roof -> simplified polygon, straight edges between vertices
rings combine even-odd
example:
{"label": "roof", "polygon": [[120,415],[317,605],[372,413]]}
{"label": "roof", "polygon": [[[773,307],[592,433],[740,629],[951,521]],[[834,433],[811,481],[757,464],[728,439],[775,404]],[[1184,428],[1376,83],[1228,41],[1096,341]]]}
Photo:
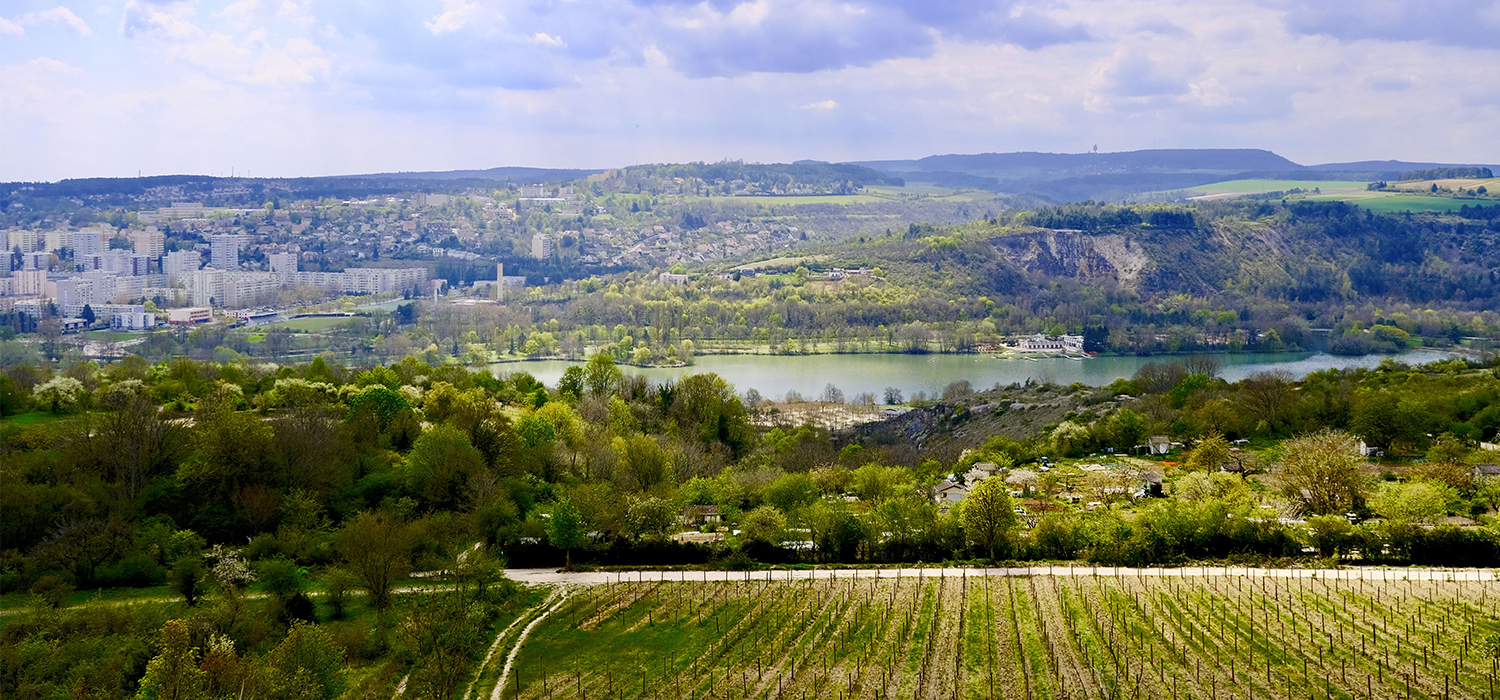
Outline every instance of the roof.
{"label": "roof", "polygon": [[1160,484],[1163,480],[1163,475],[1154,471],[1147,471],[1142,474],[1141,477],[1146,482],[1154,484]]}
{"label": "roof", "polygon": [[1479,475],[1486,476],[1493,476],[1500,475],[1500,464],[1479,464],[1474,466],[1474,472]]}
{"label": "roof", "polygon": [[955,489],[962,490],[967,490],[962,486],[950,480],[945,479],[937,484],[934,488],[934,491],[939,492],[947,491]]}

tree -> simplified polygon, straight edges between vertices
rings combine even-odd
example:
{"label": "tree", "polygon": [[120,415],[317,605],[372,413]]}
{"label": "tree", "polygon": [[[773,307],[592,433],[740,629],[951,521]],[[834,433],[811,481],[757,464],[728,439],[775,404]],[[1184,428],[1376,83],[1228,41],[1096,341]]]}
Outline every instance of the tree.
{"label": "tree", "polygon": [[113,478],[129,500],[134,501],[149,478],[169,471],[187,447],[187,433],[181,426],[163,419],[154,402],[142,396],[132,395],[114,412],[102,414],[87,435],[87,448],[94,462]]}
{"label": "tree", "polygon": [[765,500],[783,512],[794,513],[818,500],[821,490],[809,474],[799,472],[783,475],[770,484],[765,491]]}
{"label": "tree", "polygon": [[1142,443],[1148,432],[1148,428],[1145,418],[1140,414],[1128,408],[1121,408],[1112,416],[1109,426],[1116,448],[1127,450]]}
{"label": "tree", "polygon": [[64,376],[57,376],[35,387],[32,393],[34,401],[40,406],[46,407],[49,412],[56,414],[71,412],[76,409],[85,393],[84,386],[79,380]]}
{"label": "tree", "polygon": [[1426,482],[1417,482],[1406,484],[1386,482],[1372,496],[1369,501],[1370,508],[1389,521],[1422,525],[1431,525],[1445,514],[1451,495],[1446,488]]}
{"label": "tree", "polygon": [[337,548],[350,572],[354,574],[370,595],[371,605],[377,609],[384,609],[390,606],[392,589],[397,580],[409,572],[411,555],[414,545],[414,537],[409,528],[395,513],[388,510],[360,512],[344,526],[337,537]]}
{"label": "tree", "polygon": [[636,434],[626,437],[616,437],[612,442],[612,446],[620,473],[628,477],[639,490],[647,491],[662,483],[671,482],[673,475],[673,466],[669,456],[656,439],[647,435]]}
{"label": "tree", "polygon": [[467,434],[453,426],[445,423],[437,425],[423,433],[415,442],[399,474],[407,491],[432,507],[456,511],[468,493],[471,478],[485,468],[485,458],[470,442]]}
{"label": "tree", "polygon": [[1326,430],[1290,440],[1283,444],[1283,455],[1275,470],[1285,495],[1302,506],[1305,511],[1315,515],[1342,514],[1353,509],[1361,498],[1365,479],[1361,471],[1364,460],[1357,450],[1358,439],[1343,431]]}
{"label": "tree", "polygon": [[171,562],[171,567],[168,574],[168,580],[171,587],[181,595],[188,606],[195,606],[203,592],[204,579],[206,574],[201,553],[191,552],[179,556]]}
{"label": "tree", "polygon": [[582,397],[585,391],[584,370],[575,364],[566,368],[558,384],[558,391],[566,398],[575,401]]}
{"label": "tree", "polygon": [[963,525],[968,536],[987,552],[990,559],[994,561],[999,545],[1003,543],[1009,531],[1015,527],[1018,521],[1007,487],[1002,480],[992,478],[980,481],[963,500],[961,505]]}
{"label": "tree", "polygon": [[88,326],[92,326],[96,320],[97,316],[91,305],[86,303],[81,312],[80,313],[80,318],[83,319]]}
{"label": "tree", "polygon": [[571,551],[582,544],[584,536],[582,520],[578,511],[569,501],[564,500],[554,508],[548,523],[547,534],[550,542],[556,547],[563,550],[565,554],[565,568],[571,571]]}
{"label": "tree", "polygon": [[612,356],[602,352],[591,357],[585,366],[583,372],[583,383],[590,395],[595,396],[600,396],[609,394],[623,377]]}
{"label": "tree", "polygon": [[386,430],[392,420],[400,413],[411,408],[409,401],[400,393],[380,384],[375,384],[368,387],[348,400],[349,412],[351,418],[366,410],[378,418],[380,431]]}
{"label": "tree", "polygon": [[1186,465],[1188,469],[1204,471],[1216,471],[1230,461],[1230,447],[1228,442],[1220,433],[1212,432],[1201,440],[1189,456]]}
{"label": "tree", "polygon": [[902,392],[898,387],[889,386],[884,389],[884,400],[887,405],[901,405],[904,401]]}
{"label": "tree", "polygon": [[636,537],[659,538],[665,535],[677,521],[678,512],[672,501],[654,496],[640,496],[630,500],[627,505],[625,515],[625,528],[628,534]]}
{"label": "tree", "polygon": [[746,515],[740,523],[742,535],[748,541],[778,546],[786,539],[786,518],[782,511],[771,505],[763,505],[756,508]]}
{"label": "tree", "polygon": [[330,700],[341,695],[345,687],[345,652],[328,631],[317,625],[297,621],[291,627],[286,637],[271,652],[266,658],[268,697],[275,699],[298,700]]}
{"label": "tree", "polygon": [[168,621],[161,630],[158,654],[149,661],[137,695],[137,700],[192,700],[205,697],[203,687],[206,674],[197,667],[198,649],[191,645],[191,634],[188,621],[178,619]]}

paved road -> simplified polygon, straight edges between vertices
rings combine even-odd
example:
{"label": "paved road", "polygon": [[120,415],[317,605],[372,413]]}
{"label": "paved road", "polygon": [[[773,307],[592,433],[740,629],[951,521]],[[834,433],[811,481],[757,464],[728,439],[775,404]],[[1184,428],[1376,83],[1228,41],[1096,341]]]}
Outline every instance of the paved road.
{"label": "paved road", "polygon": [[563,573],[555,569],[506,569],[506,576],[521,583],[591,585],[629,581],[708,582],[713,581],[787,581],[836,578],[895,578],[981,576],[1027,576],[1032,575],[1087,576],[1091,575],[1157,577],[1236,576],[1259,578],[1318,578],[1335,580],[1414,581],[1500,581],[1500,569],[1457,569],[1357,567],[1338,569],[1277,569],[1234,567],[1135,568],[1099,566],[1039,566],[1000,568],[915,568],[788,570],[746,572],[738,571],[643,571]]}

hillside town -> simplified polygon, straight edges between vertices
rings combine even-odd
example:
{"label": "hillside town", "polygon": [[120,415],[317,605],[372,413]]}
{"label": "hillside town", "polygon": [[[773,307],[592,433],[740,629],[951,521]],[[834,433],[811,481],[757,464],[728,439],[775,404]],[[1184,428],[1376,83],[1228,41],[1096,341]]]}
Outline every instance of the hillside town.
{"label": "hillside town", "polygon": [[[420,193],[368,199],[273,201],[264,208],[209,206],[199,202],[174,202],[167,206],[115,212],[104,220],[74,226],[67,217],[51,216],[38,225],[0,230],[0,244],[8,251],[0,278],[0,313],[18,313],[34,321],[56,316],[66,331],[98,326],[130,331],[204,318],[196,309],[239,310],[262,307],[289,307],[348,295],[425,294],[441,276],[453,284],[474,283],[478,275],[445,272],[457,265],[468,271],[496,268],[490,263],[511,260],[541,267],[595,271],[646,269],[772,252],[807,238],[797,227],[745,221],[688,229],[671,221],[647,225],[587,226],[595,220],[620,222],[567,186],[528,185],[505,191],[470,190],[461,195]],[[637,220],[654,221],[632,204]],[[171,314],[170,309],[195,309],[194,314]],[[561,221],[576,223],[576,228],[558,228]]]}

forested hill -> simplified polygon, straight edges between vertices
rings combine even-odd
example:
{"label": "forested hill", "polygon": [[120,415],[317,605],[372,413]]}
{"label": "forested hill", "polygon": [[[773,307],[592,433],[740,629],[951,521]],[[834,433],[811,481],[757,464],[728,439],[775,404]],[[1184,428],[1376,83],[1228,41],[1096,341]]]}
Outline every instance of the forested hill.
{"label": "forested hill", "polygon": [[951,172],[1000,177],[1050,174],[1054,177],[1116,173],[1208,172],[1231,173],[1251,171],[1290,171],[1303,167],[1272,152],[1259,149],[1162,149],[1113,153],[1039,153],[1033,152],[935,155],[915,160],[874,161],[854,163],[884,171]]}
{"label": "forested hill", "polygon": [[[881,268],[891,282],[953,303],[913,313],[934,324],[986,316],[1004,331],[1107,328],[1111,346],[1096,349],[1147,351],[1166,349],[1159,337],[1182,333],[1188,344],[1239,333],[1245,343],[1255,344],[1257,332],[1276,329],[1279,343],[1313,348],[1309,328],[1331,328],[1336,349],[1354,352],[1402,347],[1406,337],[1375,337],[1365,331],[1373,325],[1401,327],[1404,333],[1440,342],[1500,331],[1500,246],[1500,221],[1451,217],[1378,215],[1339,203],[1220,202],[1178,208],[1077,205],[1041,209],[950,228],[918,226],[841,251],[843,260]],[[971,308],[981,298],[992,308]],[[1345,330],[1352,336],[1338,346]]]}

